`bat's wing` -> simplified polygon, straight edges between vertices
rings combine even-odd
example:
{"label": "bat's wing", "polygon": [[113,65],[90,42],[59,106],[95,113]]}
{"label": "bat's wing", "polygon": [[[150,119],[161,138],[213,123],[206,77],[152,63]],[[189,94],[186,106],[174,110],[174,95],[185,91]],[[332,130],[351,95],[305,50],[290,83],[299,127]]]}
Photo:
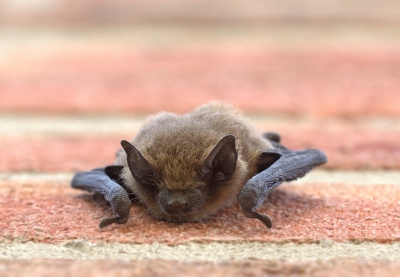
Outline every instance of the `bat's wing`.
{"label": "bat's wing", "polygon": [[74,188],[85,190],[87,191],[99,193],[103,195],[107,201],[109,201],[116,215],[112,217],[102,219],[99,226],[102,228],[114,223],[123,224],[128,221],[131,205],[131,201],[129,197],[129,192],[123,187],[123,183],[119,178],[119,174],[122,170],[122,166],[107,166],[109,167],[95,169],[91,171],[77,173],[72,180],[71,185]]}
{"label": "bat's wing", "polygon": [[240,193],[239,198],[244,214],[248,217],[252,218],[256,218],[262,221],[269,229],[273,226],[271,220],[268,216],[256,212],[256,210],[263,202],[271,190],[285,181],[291,181],[296,179],[302,177],[312,169],[317,166],[326,163],[327,159],[322,151],[315,149],[308,149],[300,151],[293,151],[284,147],[279,144],[280,138],[274,133],[267,133],[263,136],[270,140],[274,148],[263,152],[261,157],[267,161],[269,156],[271,160],[275,161],[265,169],[253,177],[245,184]]}

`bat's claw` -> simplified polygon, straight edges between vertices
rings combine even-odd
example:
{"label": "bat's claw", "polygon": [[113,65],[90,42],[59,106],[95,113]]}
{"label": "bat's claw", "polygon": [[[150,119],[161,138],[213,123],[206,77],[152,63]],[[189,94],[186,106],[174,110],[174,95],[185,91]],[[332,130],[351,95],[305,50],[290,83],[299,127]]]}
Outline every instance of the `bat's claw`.
{"label": "bat's claw", "polygon": [[123,224],[127,222],[129,218],[129,215],[124,217],[118,216],[116,216],[105,218],[102,219],[99,225],[100,228],[103,228],[115,223],[116,224]]}
{"label": "bat's claw", "polygon": [[261,214],[254,211],[243,211],[245,216],[246,216],[250,218],[254,218],[258,219],[268,228],[272,228],[272,222],[270,218],[266,215]]}

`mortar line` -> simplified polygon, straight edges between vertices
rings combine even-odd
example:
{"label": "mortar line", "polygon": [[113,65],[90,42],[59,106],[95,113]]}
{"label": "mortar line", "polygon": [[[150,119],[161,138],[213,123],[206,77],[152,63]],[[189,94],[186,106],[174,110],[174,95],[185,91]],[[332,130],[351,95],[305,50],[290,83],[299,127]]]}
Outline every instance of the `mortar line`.
{"label": "mortar line", "polygon": [[81,259],[85,260],[108,259],[142,260],[147,259],[159,259],[189,262],[198,261],[212,261],[241,260],[254,258],[266,260],[281,259],[299,261],[326,260],[336,258],[352,258],[382,260],[393,260],[400,259],[400,243],[382,244],[371,242],[365,242],[360,244],[348,243],[341,243],[325,240],[318,243],[305,243],[301,244],[291,243],[256,242],[238,243],[215,242],[207,243],[197,243],[193,242],[171,246],[162,243],[148,244],[99,243],[92,243],[81,240],[69,241],[62,244],[47,244],[30,242],[26,243],[15,242],[9,243],[0,243],[0,259],[30,259],[35,258],[58,259]]}

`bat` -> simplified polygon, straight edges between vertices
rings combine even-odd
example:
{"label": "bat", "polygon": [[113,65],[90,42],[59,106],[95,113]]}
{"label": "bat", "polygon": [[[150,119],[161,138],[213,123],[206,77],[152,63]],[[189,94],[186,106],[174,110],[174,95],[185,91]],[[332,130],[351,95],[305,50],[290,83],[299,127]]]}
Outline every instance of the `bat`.
{"label": "bat", "polygon": [[285,181],[290,181],[302,177],[312,169],[327,162],[325,154],[318,149],[307,149],[298,151],[290,150],[280,144],[280,135],[274,132],[260,133],[235,109],[223,104],[214,102],[202,106],[190,113],[182,115],[164,112],[149,119],[131,142],[123,140],[115,162],[111,165],[75,174],[71,183],[71,187],[102,194],[111,205],[114,215],[100,220],[100,229],[114,223],[121,224],[128,222],[132,200],[137,198],[154,218],[170,222],[200,222],[218,211],[239,201],[246,217],[258,219],[268,228],[272,228],[272,221],[268,216],[257,212],[257,208],[263,203],[270,191]]}

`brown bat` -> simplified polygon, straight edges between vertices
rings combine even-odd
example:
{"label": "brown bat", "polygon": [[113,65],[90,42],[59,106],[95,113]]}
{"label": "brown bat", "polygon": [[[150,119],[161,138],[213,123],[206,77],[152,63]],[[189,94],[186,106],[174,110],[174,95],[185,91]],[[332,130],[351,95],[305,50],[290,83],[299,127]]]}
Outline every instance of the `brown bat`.
{"label": "brown bat", "polygon": [[124,151],[120,150],[113,165],[86,172],[77,172],[72,181],[72,187],[102,194],[111,203],[115,216],[101,220],[100,229],[113,223],[123,224],[127,222],[133,197],[137,198],[143,203],[154,218],[171,222],[198,222],[239,200],[245,217],[260,219],[269,229],[273,226],[269,216],[256,212],[271,190],[285,181],[289,181],[302,177],[313,168],[326,162],[326,157],[320,150],[308,149],[300,151],[291,151],[280,144],[280,135],[271,132],[260,134],[236,111],[229,107],[216,102],[203,106],[192,112],[181,116],[169,113],[162,113],[149,119],[131,143],[122,139],[121,144]]}

